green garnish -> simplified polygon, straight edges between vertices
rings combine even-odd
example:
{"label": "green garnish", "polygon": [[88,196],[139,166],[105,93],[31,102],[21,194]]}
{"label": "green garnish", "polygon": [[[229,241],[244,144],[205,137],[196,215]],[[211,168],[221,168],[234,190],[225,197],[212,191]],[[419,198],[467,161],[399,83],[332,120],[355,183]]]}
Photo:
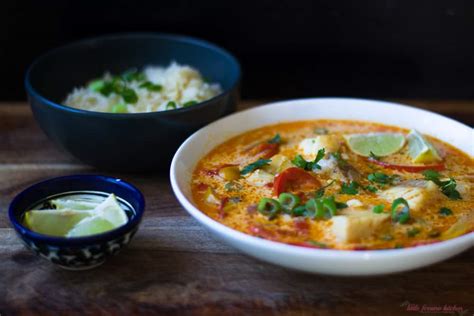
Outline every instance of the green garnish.
{"label": "green garnish", "polygon": [[300,199],[298,196],[291,193],[281,193],[278,198],[279,204],[280,202],[281,207],[285,213],[291,213],[294,208],[300,204]]}
{"label": "green garnish", "polygon": [[340,192],[342,194],[354,195],[358,194],[358,188],[360,187],[359,183],[355,181],[351,181],[349,184],[345,183],[342,183],[341,189]]}
{"label": "green garnish", "polygon": [[166,106],[167,111],[168,110],[172,109],[176,109],[177,107],[176,103],[173,101],[169,101]]}
{"label": "green garnish", "polygon": [[368,175],[368,177],[367,177],[369,181],[381,184],[388,184],[392,183],[393,179],[394,178],[390,176],[380,172],[376,172]]}
{"label": "green garnish", "polygon": [[319,150],[318,150],[316,157],[313,161],[306,161],[301,155],[297,155],[293,160],[292,163],[298,167],[308,171],[311,171],[315,169],[321,169],[321,166],[317,163],[324,157],[325,153],[325,149],[323,148]]}
{"label": "green garnish", "polygon": [[377,205],[373,207],[373,213],[379,214],[383,212],[384,208],[384,205],[380,204],[381,205]]}
{"label": "green garnish", "polygon": [[300,205],[296,207],[292,210],[292,215],[295,216],[304,216],[306,212],[306,209],[304,205]]}
{"label": "green garnish", "polygon": [[378,160],[382,159],[380,158],[382,157],[375,155],[371,150],[369,156],[371,159]]}
{"label": "green garnish", "polygon": [[241,175],[245,175],[250,173],[257,169],[269,164],[272,161],[269,159],[263,159],[261,158],[256,161],[244,167],[240,172]]}
{"label": "green garnish", "polygon": [[275,218],[278,213],[279,213],[281,209],[281,205],[280,204],[277,200],[269,198],[262,198],[259,203],[257,207],[258,212],[259,212],[263,215],[267,216],[270,220],[271,219]]}
{"label": "green garnish", "polygon": [[322,135],[327,135],[329,132],[330,131],[326,128],[316,128],[314,131],[315,134]]}
{"label": "green garnish", "polygon": [[378,190],[375,186],[369,185],[368,185],[364,187],[364,189],[370,192],[374,193],[378,191]]}
{"label": "green garnish", "polygon": [[446,207],[441,207],[439,211],[439,214],[443,216],[448,216],[453,215],[453,214],[452,210]]}
{"label": "green garnish", "polygon": [[[407,201],[403,198],[398,198],[393,201],[391,208],[392,220],[401,224],[407,223],[410,218],[410,209]],[[400,210],[399,207],[401,205],[403,206]]]}
{"label": "green garnish", "polygon": [[330,218],[336,215],[337,209],[336,201],[333,196],[326,198],[312,199],[308,200],[305,205],[306,213],[305,215],[311,218]]}
{"label": "green garnish", "polygon": [[144,88],[148,90],[148,91],[152,91],[157,92],[161,91],[163,87],[161,85],[157,84],[155,84],[149,81],[145,81],[139,85],[140,88]]}
{"label": "green garnish", "polygon": [[340,152],[334,152],[336,153],[331,153],[331,156],[336,159],[337,163],[340,168],[343,168],[347,166],[348,165],[347,161],[343,158],[342,157]]}
{"label": "green garnish", "polygon": [[138,100],[138,96],[134,90],[130,88],[126,87],[124,87],[122,91],[121,95],[125,102],[133,104],[137,102]]}
{"label": "green garnish", "polygon": [[442,181],[440,180],[441,174],[436,171],[432,170],[427,170],[422,173],[424,176],[426,180],[434,182],[440,189],[442,193],[452,200],[458,200],[462,199],[461,195],[460,195],[459,191],[456,190],[456,180],[453,178],[449,178],[448,180]]}
{"label": "green garnish", "polygon": [[273,144],[280,144],[281,142],[281,137],[279,133],[277,133],[274,137],[267,141],[269,142],[266,143]]}
{"label": "green garnish", "polygon": [[184,103],[183,102],[183,107],[187,107],[192,106],[198,104],[198,101],[194,100],[190,100],[192,101],[188,101]]}
{"label": "green garnish", "polygon": [[336,180],[332,180],[331,182],[317,190],[315,193],[315,198],[319,198],[323,197],[325,193],[325,189],[329,187],[336,182],[334,181]]}
{"label": "green garnish", "polygon": [[99,80],[94,80],[89,83],[88,88],[90,90],[97,92],[99,92],[104,88],[105,84],[104,80],[97,79]]}
{"label": "green garnish", "polygon": [[138,72],[137,69],[131,69],[129,70],[124,72],[121,77],[124,81],[130,82],[135,81],[142,81],[146,80],[146,77],[144,73],[142,72]]}
{"label": "green garnish", "polygon": [[416,228],[409,229],[407,232],[407,236],[409,237],[413,237],[420,233],[421,231],[420,229],[415,227]]}
{"label": "green garnish", "polygon": [[328,248],[328,246],[324,243],[312,240],[310,240],[307,242],[315,246],[322,248]]}
{"label": "green garnish", "polygon": [[122,103],[118,103],[113,106],[111,110],[112,113],[127,113],[127,107],[126,105]]}

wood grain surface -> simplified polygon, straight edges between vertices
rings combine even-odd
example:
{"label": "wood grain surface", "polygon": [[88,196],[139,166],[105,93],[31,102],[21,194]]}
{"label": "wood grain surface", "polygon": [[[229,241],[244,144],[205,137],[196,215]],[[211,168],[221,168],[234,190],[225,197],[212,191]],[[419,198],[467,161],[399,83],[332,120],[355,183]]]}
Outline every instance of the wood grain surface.
{"label": "wood grain surface", "polygon": [[[135,175],[103,172],[84,165],[53,145],[38,128],[26,104],[0,104],[0,315],[116,315],[149,314],[184,315],[192,314],[227,315],[273,314],[277,315],[418,315],[423,307],[455,306],[464,310],[451,315],[474,315],[474,249],[441,263],[414,271],[387,276],[354,278],[311,275],[292,271],[255,260],[217,241],[179,206],[170,188],[168,176],[157,174]],[[81,272],[72,272],[59,269],[25,249],[10,228],[7,217],[7,207],[13,196],[29,185],[45,178],[69,174],[92,172],[121,177],[137,185],[143,192],[147,201],[147,207],[141,228],[129,247],[97,269]],[[474,101],[431,101],[407,100],[406,104],[412,104],[441,113],[474,126]],[[241,103],[241,108],[257,105],[258,101]],[[420,311],[406,310],[417,305]]]}

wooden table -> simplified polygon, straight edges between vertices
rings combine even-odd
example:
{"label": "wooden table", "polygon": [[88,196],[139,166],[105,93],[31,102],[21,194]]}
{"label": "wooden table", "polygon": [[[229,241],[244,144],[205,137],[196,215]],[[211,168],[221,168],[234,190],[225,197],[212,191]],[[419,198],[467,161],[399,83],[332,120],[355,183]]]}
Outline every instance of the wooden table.
{"label": "wooden table", "polygon": [[[448,261],[414,271],[389,276],[352,278],[312,275],[291,271],[255,260],[217,241],[179,206],[170,188],[168,176],[156,174],[140,175],[105,173],[129,180],[142,190],[147,200],[147,209],[140,229],[130,246],[99,268],[82,272],[70,272],[57,268],[26,250],[16,237],[8,222],[7,207],[13,196],[27,186],[45,178],[76,173],[100,172],[82,164],[54,146],[37,127],[26,104],[0,103],[0,314],[99,315],[112,315],[149,314],[153,313],[175,315],[198,314],[223,315],[243,314],[336,315],[417,315],[419,311],[407,311],[409,303],[413,307],[454,305],[469,310],[462,315],[474,315],[474,248]],[[474,126],[474,101],[405,101],[450,116]],[[258,102],[242,102],[241,108],[258,104]]]}

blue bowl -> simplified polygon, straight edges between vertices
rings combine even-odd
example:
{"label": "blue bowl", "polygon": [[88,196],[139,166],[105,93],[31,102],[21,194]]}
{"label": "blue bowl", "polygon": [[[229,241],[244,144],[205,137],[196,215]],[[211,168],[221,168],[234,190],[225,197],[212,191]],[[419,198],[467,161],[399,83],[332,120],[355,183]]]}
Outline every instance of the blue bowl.
{"label": "blue bowl", "polygon": [[[237,60],[226,51],[208,42],[188,37],[174,35],[139,33],[107,36],[80,41],[51,51],[36,60],[26,73],[25,86],[34,116],[45,133],[57,144],[85,163],[104,169],[126,171],[168,170],[172,157],[179,146],[188,136],[201,127],[234,111],[239,94],[240,66]],[[171,61],[191,65],[197,69],[207,78],[221,85],[223,92],[211,99],[190,107],[159,112],[132,114],[117,114],[86,111],[65,106],[61,103],[74,87],[82,86],[92,79],[103,76],[104,72],[120,73],[134,67],[142,67],[148,65],[168,65]]]}
{"label": "blue bowl", "polygon": [[[141,221],[145,205],[144,197],[136,187],[120,179],[96,175],[72,175],[51,179],[32,185],[16,196],[12,201],[9,207],[9,219],[17,234],[28,248],[42,257],[63,268],[74,270],[81,270],[93,268],[103,263],[106,258],[119,252],[124,246],[128,244],[136,232]],[[100,234],[83,237],[71,238],[55,237],[37,233],[25,227],[22,223],[24,213],[39,202],[53,195],[73,191],[95,191],[113,193],[127,203],[132,210],[128,222],[119,228]]]}

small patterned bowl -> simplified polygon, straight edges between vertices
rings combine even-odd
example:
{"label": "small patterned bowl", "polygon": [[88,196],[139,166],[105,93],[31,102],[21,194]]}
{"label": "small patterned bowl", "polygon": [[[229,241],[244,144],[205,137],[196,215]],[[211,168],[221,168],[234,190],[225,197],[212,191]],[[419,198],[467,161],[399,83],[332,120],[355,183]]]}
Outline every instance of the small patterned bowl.
{"label": "small patterned bowl", "polygon": [[[16,196],[11,203],[9,209],[9,217],[11,224],[20,238],[27,247],[38,255],[65,269],[76,270],[84,270],[96,267],[104,263],[107,257],[117,254],[131,240],[138,228],[144,211],[145,203],[142,193],[134,186],[120,179],[97,175],[73,175],[54,178],[32,185]],[[48,197],[66,192],[83,192],[89,191],[113,193],[125,203],[129,205],[132,211],[128,222],[124,225],[108,232],[84,237],[70,238],[49,236],[31,231],[22,224],[22,216],[29,208]]]}

